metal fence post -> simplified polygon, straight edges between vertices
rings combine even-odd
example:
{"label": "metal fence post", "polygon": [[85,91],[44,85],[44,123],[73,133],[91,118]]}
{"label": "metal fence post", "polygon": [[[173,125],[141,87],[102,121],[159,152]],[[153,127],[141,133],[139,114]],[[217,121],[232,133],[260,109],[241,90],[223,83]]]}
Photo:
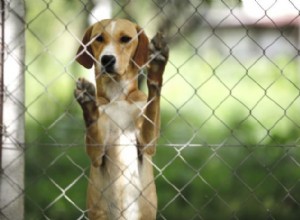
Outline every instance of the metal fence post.
{"label": "metal fence post", "polygon": [[0,26],[1,30],[0,31],[0,172],[2,172],[2,147],[3,127],[3,96],[4,84],[3,86],[4,80],[3,82],[4,78],[4,27],[5,11],[4,0],[0,0]]}
{"label": "metal fence post", "polygon": [[1,0],[1,12],[6,16],[2,16],[1,23],[3,30],[1,53],[4,55],[1,63],[3,72],[2,78],[3,82],[2,88],[3,101],[2,126],[2,165],[0,183],[0,219],[24,219],[24,111],[24,65],[25,43],[24,35],[25,29],[25,24],[24,20],[25,12],[24,1],[20,0],[11,0],[9,1]]}

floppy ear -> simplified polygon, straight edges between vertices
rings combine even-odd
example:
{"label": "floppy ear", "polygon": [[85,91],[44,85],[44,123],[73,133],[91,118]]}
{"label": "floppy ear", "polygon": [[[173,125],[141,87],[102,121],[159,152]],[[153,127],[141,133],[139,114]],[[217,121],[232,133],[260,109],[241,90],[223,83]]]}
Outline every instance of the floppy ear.
{"label": "floppy ear", "polygon": [[140,68],[145,64],[147,63],[148,59],[148,50],[149,42],[148,38],[142,29],[138,26],[137,25],[138,41],[138,45],[135,53],[133,57],[133,61],[134,65]]}
{"label": "floppy ear", "polygon": [[90,45],[91,44],[90,39],[91,41],[91,35],[93,27],[91,25],[86,31],[81,44],[79,48],[78,48],[76,61],[80,64],[89,69],[92,67],[94,62],[93,57],[92,49]]}

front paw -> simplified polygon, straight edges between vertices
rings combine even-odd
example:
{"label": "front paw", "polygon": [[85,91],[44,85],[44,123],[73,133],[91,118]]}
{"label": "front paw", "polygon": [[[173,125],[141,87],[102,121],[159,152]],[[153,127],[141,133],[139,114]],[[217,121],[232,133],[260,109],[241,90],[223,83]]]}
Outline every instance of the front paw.
{"label": "front paw", "polygon": [[149,51],[150,65],[153,64],[166,65],[167,62],[169,57],[169,47],[168,49],[167,43],[162,33],[160,32],[158,32],[152,39],[149,46]]}
{"label": "front paw", "polygon": [[83,111],[83,116],[85,121],[86,127],[89,127],[97,120],[99,116],[98,110],[96,102],[96,91],[94,85],[85,79],[83,78],[79,78],[76,83],[76,87],[74,91],[74,95],[76,99],[80,105]]}
{"label": "front paw", "polygon": [[74,91],[74,95],[79,104],[82,106],[88,103],[95,102],[96,102],[95,95],[96,94],[95,90],[95,86],[90,82],[83,78],[79,78],[76,83],[76,87]]}
{"label": "front paw", "polygon": [[149,88],[155,86],[153,87],[161,88],[162,84],[162,78],[166,64],[168,60],[169,56],[169,49],[167,45],[167,43],[162,34],[163,33],[157,33],[151,41],[149,47],[149,57],[150,59],[148,67],[148,86]]}

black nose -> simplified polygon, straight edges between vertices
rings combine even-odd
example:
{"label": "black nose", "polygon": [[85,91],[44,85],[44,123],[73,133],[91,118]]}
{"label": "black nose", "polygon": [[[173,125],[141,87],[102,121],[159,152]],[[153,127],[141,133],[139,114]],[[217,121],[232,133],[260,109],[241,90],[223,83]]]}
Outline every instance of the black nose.
{"label": "black nose", "polygon": [[110,73],[113,72],[114,72],[114,66],[116,62],[116,58],[112,55],[103,55],[101,59],[101,63],[106,72]]}

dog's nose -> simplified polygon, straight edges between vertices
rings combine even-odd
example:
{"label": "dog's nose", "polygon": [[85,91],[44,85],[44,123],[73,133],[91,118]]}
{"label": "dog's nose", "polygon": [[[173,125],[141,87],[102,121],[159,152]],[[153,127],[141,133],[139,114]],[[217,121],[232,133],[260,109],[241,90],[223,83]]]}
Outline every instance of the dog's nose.
{"label": "dog's nose", "polygon": [[115,56],[111,55],[103,55],[101,59],[101,63],[102,65],[106,71],[107,72],[113,72],[115,63],[116,63],[116,59]]}

